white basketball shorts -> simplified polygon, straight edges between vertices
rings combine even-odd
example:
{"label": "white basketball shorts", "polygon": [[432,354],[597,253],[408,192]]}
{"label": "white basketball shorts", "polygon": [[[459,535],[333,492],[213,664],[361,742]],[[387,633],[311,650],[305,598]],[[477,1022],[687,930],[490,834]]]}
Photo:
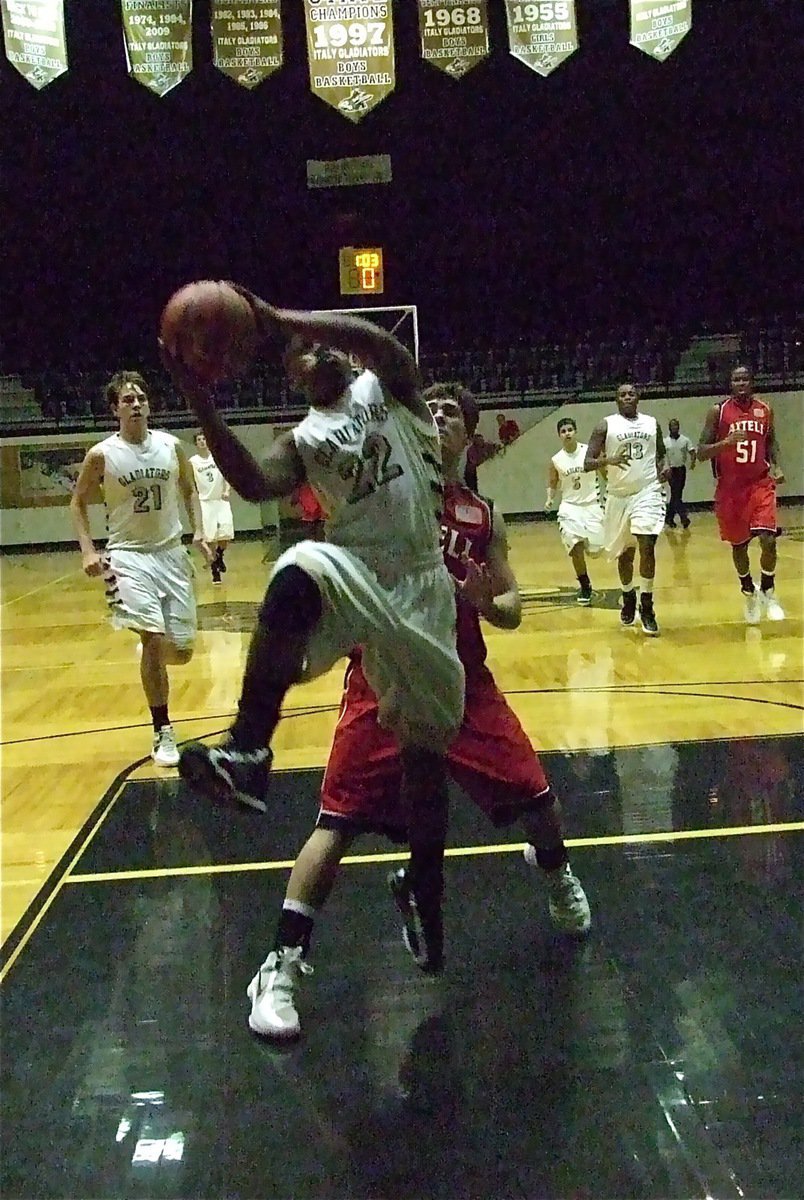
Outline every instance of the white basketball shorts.
{"label": "white basketball shorts", "polygon": [[158,551],[110,550],[103,557],[107,600],[112,625],[116,628],[127,628],[139,632],[151,632],[163,634],[180,649],[192,648],[197,628],[196,605],[193,586],[193,569],[188,554],[182,545]]}
{"label": "white basketball shorts", "polygon": [[604,522],[604,543],[607,554],[615,559],[630,545],[634,543],[635,535],[657,535],[663,531],[666,506],[659,482],[649,485],[633,495],[625,496],[607,495]]}
{"label": "white basketball shorts", "polygon": [[575,504],[563,500],[558,509],[558,527],[563,544],[568,554],[577,543],[584,543],[587,551],[590,555],[595,555],[603,551],[603,522],[604,516],[602,507],[598,503],[584,504]]}
{"label": "white basketball shorts", "polygon": [[228,500],[212,500],[208,501],[199,501],[200,505],[203,536],[208,542],[231,541],[234,537],[233,519],[231,505]]}
{"label": "white basketball shorts", "polygon": [[373,572],[350,551],[323,542],[303,541],[290,547],[277,560],[272,575],[291,564],[301,568],[317,582],[324,600],[324,611],[308,648],[305,678],[320,676],[358,645],[363,649],[363,670],[378,699],[380,724],[394,733],[402,745],[418,745],[437,750],[445,749],[462,724],[464,697],[464,671],[456,651],[456,621],[454,588],[444,563],[409,573],[392,587],[383,587]]}

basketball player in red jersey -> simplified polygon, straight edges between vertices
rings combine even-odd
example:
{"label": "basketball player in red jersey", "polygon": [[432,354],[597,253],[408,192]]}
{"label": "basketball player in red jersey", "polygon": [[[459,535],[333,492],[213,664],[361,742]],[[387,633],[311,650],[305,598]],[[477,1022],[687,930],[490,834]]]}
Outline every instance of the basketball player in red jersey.
{"label": "basketball player in red jersey", "polygon": [[[731,544],[733,558],[745,603],[744,613],[747,624],[757,624],[763,614],[770,620],[783,620],[785,614],[775,595],[776,543],[777,529],[776,486],[785,479],[779,467],[772,408],[765,401],[754,395],[751,374],[746,367],[736,367],[731,374],[731,396],[710,410],[700,439],[697,459],[712,459],[716,479],[715,508],[721,539]],[[761,580],[758,592],[751,577],[748,547],[754,535],[759,539]]]}
{"label": "basketball player in red jersey", "polygon": [[[486,666],[486,652],[479,616],[500,628],[517,628],[522,617],[519,591],[508,560],[504,521],[496,510],[461,481],[461,461],[479,417],[472,393],[454,383],[433,386],[423,394],[439,428],[445,484],[442,549],[457,592],[459,654],[466,673],[465,715],[461,729],[446,754],[452,776],[497,826],[518,820],[529,842],[525,857],[530,865],[539,865],[546,883],[551,917],[559,931],[579,935],[589,928],[591,912],[581,885],[570,869],[561,830],[558,803],[530,742]],[[356,836],[372,830],[404,842],[407,825],[398,744],[378,723],[378,705],[362,671],[358,652],[348,668],[339,718],[322,787],[321,807],[316,828],[299,854],[290,879],[273,948],[247,990],[252,1003],[249,1025],[256,1032],[274,1038],[296,1037],[301,1029],[293,992],[300,976],[311,971],[307,957],[315,916],[328,898],[342,858]],[[403,870],[390,875],[389,884],[404,921],[404,944],[423,971],[438,970],[442,964],[429,961],[413,898]]]}

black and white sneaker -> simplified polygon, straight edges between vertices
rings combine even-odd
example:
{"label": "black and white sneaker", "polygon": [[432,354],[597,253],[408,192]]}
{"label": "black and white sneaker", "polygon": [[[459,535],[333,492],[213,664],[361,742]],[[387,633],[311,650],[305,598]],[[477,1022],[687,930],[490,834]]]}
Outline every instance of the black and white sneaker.
{"label": "black and white sneaker", "polygon": [[395,904],[402,918],[403,926],[403,943],[418,967],[424,972],[432,974],[440,973],[443,968],[443,923],[440,902],[436,903],[429,914],[418,904],[405,867],[388,875],[388,885]]}
{"label": "black and white sneaker", "polygon": [[581,588],[576,597],[576,603],[581,606],[590,606],[592,603],[593,593],[591,588],[587,589]]}
{"label": "black and white sneaker", "polygon": [[622,592],[622,600],[620,612],[620,621],[623,626],[630,627],[634,625],[636,613],[637,601],[637,594],[635,589]]}
{"label": "black and white sneaker", "polygon": [[653,599],[651,594],[641,595],[639,609],[640,622],[644,633],[650,636],[658,636],[660,632],[656,619],[653,606]]}
{"label": "black and white sneaker", "polygon": [[273,758],[270,748],[248,751],[240,750],[230,741],[214,748],[195,742],[183,747],[179,759],[179,773],[186,783],[197,792],[216,803],[243,805],[265,813],[270,768]]}

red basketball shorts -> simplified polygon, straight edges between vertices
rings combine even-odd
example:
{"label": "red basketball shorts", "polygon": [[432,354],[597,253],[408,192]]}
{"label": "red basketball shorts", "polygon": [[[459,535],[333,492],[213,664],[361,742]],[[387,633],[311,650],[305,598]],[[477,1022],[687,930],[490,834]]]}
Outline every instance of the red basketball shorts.
{"label": "red basketball shorts", "polygon": [[719,481],[715,493],[715,509],[721,540],[734,545],[745,543],[756,533],[768,531],[775,533],[777,525],[776,486],[773,479],[766,477],[738,487],[723,485],[723,481]]}
{"label": "red basketball shorts", "polygon": [[[377,702],[358,667],[348,671],[346,689],[322,786],[319,826],[359,832],[373,831],[406,841],[407,817],[401,792],[402,772],[397,741],[377,724]],[[508,824],[524,811],[542,805],[550,789],[538,757],[513,710],[484,666],[467,674],[464,722],[446,753],[450,774],[495,825]]]}

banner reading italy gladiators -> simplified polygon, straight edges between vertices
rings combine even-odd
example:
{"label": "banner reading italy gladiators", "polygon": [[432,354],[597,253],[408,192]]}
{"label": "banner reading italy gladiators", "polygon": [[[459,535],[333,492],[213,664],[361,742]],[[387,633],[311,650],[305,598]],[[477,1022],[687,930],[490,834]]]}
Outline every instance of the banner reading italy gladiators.
{"label": "banner reading italy gladiators", "polygon": [[395,84],[395,72],[392,3],[333,3],[328,0],[305,0],[305,11],[311,87],[313,93],[348,119],[356,123],[393,91]]}
{"label": "banner reading italy gladiators", "polygon": [[692,0],[630,0],[630,44],[661,61],[666,59],[692,27]]}
{"label": "banner reading italy gladiators", "polygon": [[9,61],[33,87],[41,89],[67,71],[68,65],[65,40],[63,0],[0,0],[0,12],[3,24],[5,53]]}
{"label": "banner reading italy gladiators", "polygon": [[422,58],[454,78],[460,79],[489,54],[488,18],[486,0],[472,4],[462,0],[419,0],[419,22]]}
{"label": "banner reading italy gladiators", "polygon": [[212,0],[211,23],[214,65],[223,73],[243,87],[254,88],[281,66],[283,61],[283,44],[280,3],[233,3],[229,0]]}
{"label": "banner reading italy gladiators", "polygon": [[578,42],[574,0],[541,0],[537,3],[522,3],[505,0],[509,39],[510,53],[541,76],[547,76],[578,48]]}
{"label": "banner reading italy gladiators", "polygon": [[161,97],[182,81],[192,69],[192,0],[120,0],[128,72],[138,82]]}

